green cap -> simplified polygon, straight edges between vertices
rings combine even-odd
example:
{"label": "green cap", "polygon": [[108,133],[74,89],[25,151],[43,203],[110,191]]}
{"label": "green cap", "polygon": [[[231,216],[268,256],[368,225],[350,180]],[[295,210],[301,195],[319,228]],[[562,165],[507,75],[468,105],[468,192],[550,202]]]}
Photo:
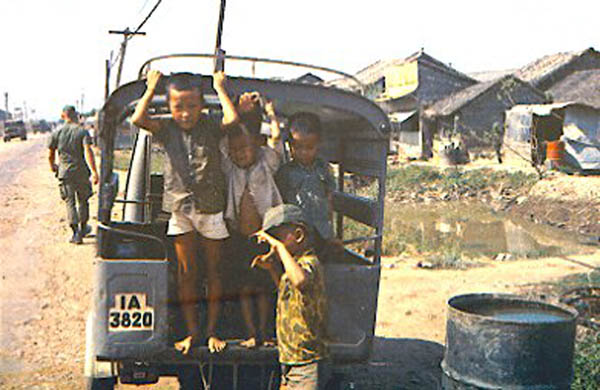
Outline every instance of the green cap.
{"label": "green cap", "polygon": [[76,110],[74,106],[72,105],[65,105],[62,110],[64,112],[76,112]]}
{"label": "green cap", "polygon": [[282,204],[271,208],[265,213],[262,228],[266,231],[278,226],[289,223],[306,225],[307,221],[302,210],[297,206],[290,204]]}

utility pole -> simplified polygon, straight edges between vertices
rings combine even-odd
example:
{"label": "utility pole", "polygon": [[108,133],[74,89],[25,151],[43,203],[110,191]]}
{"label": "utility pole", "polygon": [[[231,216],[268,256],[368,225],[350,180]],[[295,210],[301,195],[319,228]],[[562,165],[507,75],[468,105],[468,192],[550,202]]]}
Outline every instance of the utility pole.
{"label": "utility pole", "polygon": [[8,119],[9,112],[8,110],[9,104],[9,100],[8,96],[9,96],[8,92],[6,92],[4,93],[5,103],[6,119]]}
{"label": "utility pole", "polygon": [[131,36],[136,35],[146,35],[146,32],[132,31],[128,28],[124,30],[109,30],[109,34],[123,34],[123,40],[121,44],[119,56],[119,63],[117,71],[116,81],[115,88],[119,88],[124,59],[128,42]]}
{"label": "utility pole", "polygon": [[110,91],[109,82],[110,78],[111,60],[107,59],[106,61],[105,59],[105,91],[104,98],[105,102],[107,100],[110,93]]}

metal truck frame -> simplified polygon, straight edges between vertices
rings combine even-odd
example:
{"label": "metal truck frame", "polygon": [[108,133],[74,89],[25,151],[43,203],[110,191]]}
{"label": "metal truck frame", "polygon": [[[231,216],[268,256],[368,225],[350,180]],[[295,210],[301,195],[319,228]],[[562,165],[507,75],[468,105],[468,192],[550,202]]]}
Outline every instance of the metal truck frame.
{"label": "metal truck frame", "polygon": [[[85,373],[88,389],[113,389],[116,383],[154,383],[162,376],[172,376],[190,369],[200,372],[206,388],[211,376],[228,378],[220,388],[236,388],[247,380],[257,381],[251,388],[264,388],[272,385],[278,367],[276,347],[246,349],[231,343],[222,353],[211,354],[205,346],[195,347],[184,357],[172,347],[178,323],[173,272],[174,252],[171,239],[165,235],[168,216],[161,208],[162,175],[150,172],[152,142],[150,133],[140,130],[136,137],[123,198],[118,198],[119,182],[117,173],[113,170],[115,141],[118,126],[130,115],[145,89],[145,81],[141,77],[150,60],[140,69],[140,79],[121,86],[110,95],[100,113],[98,140],[101,151],[101,180],[99,194],[97,249],[93,306],[87,320]],[[334,194],[335,230],[339,238],[345,239],[344,226],[350,221],[370,227],[368,236],[351,238],[345,243],[371,242],[372,256],[368,258],[347,248],[339,258],[324,260],[329,308],[329,344],[333,366],[368,361],[374,335],[379,284],[386,169],[390,125],[387,117],[377,105],[359,94],[324,86],[287,81],[232,77],[228,81],[228,91],[233,96],[248,91],[257,91],[276,102],[278,116],[285,118],[301,112],[309,112],[319,116],[323,125],[323,144],[319,156],[337,166],[337,190]],[[352,194],[347,185],[349,175],[368,176],[376,187],[376,197],[369,198]],[[229,333],[242,329],[236,302],[224,302],[219,323]],[[208,110],[213,113],[220,110],[210,76],[194,75],[205,97]],[[161,80],[153,104],[154,114],[166,114],[165,91],[166,80]],[[116,221],[113,215],[118,204],[123,206],[122,218]],[[193,56],[208,58],[213,56],[184,54],[166,57]],[[261,59],[249,59],[256,61],[283,63]]]}

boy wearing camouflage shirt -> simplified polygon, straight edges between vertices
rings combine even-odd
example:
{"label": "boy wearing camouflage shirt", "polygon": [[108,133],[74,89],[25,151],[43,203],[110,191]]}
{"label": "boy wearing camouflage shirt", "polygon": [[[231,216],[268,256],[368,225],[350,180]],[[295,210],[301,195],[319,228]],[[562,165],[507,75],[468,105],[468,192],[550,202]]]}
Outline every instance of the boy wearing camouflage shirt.
{"label": "boy wearing camouflage shirt", "polygon": [[[268,210],[264,216],[263,229],[255,234],[259,242],[267,242],[270,246],[270,252],[265,255],[260,255],[255,258],[252,265],[257,265],[269,271],[278,287],[276,322],[277,342],[282,373],[282,387],[288,390],[297,389],[308,389],[312,390],[323,389],[327,381],[328,371],[326,360],[329,354],[325,343],[326,331],[327,305],[323,270],[318,258],[314,252],[311,241],[311,229],[308,225],[301,209],[295,205],[283,204]],[[284,273],[280,276],[273,265],[273,258],[278,258],[283,266]]]}

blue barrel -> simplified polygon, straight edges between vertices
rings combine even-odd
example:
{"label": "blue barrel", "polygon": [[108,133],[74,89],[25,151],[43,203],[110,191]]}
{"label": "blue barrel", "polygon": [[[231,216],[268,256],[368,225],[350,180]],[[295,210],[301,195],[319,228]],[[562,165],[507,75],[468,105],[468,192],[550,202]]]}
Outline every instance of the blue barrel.
{"label": "blue barrel", "polygon": [[469,294],[454,297],[449,300],[448,307],[445,355],[441,365],[443,370],[442,389],[451,390],[508,389],[515,390],[569,390],[573,375],[572,367],[574,350],[577,312],[569,308],[525,299],[516,295],[494,294]]}

